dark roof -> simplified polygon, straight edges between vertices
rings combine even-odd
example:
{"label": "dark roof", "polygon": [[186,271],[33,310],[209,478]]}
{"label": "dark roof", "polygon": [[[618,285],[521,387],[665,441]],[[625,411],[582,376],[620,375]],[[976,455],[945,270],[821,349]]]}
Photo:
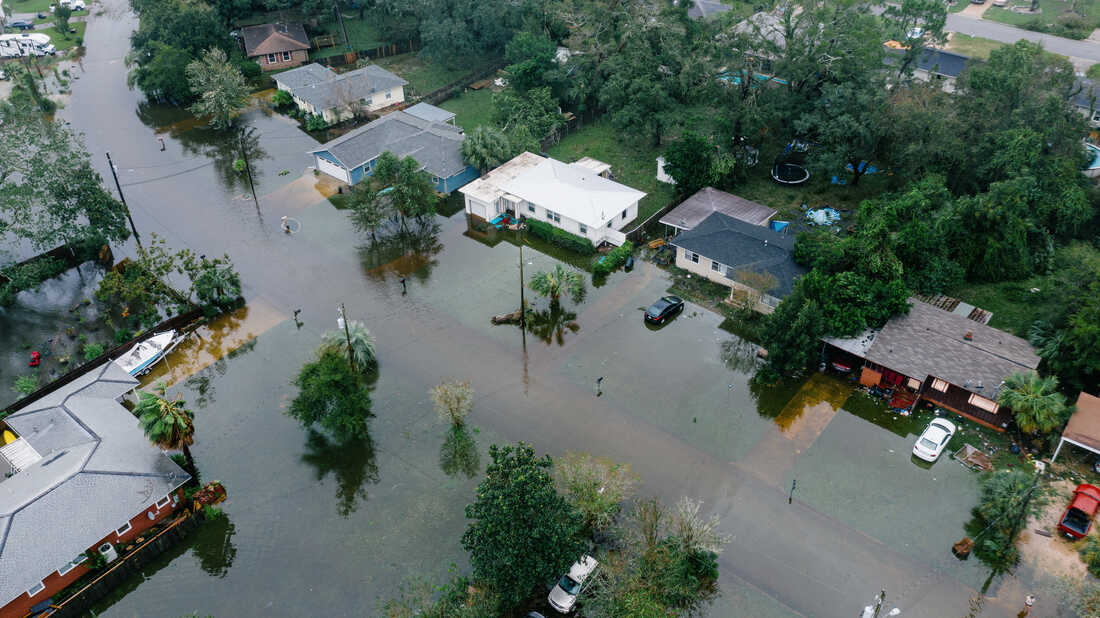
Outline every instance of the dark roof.
{"label": "dark roof", "polygon": [[352,102],[367,98],[375,93],[387,91],[397,86],[405,86],[408,82],[400,77],[376,65],[370,65],[338,75],[334,73],[324,79],[305,83],[297,87],[292,88],[291,93],[296,97],[313,105],[316,111],[345,106]]}
{"label": "dark roof", "polygon": [[[1040,360],[1031,345],[1025,340],[956,313],[946,311],[912,298],[908,315],[893,317],[874,338],[863,358],[922,381],[931,375],[991,399],[1000,382],[1012,373],[1033,370],[1038,366]],[[965,339],[968,332],[973,336],[970,340]]]}
{"label": "dark roof", "polygon": [[[116,401],[138,382],[115,363],[110,361],[8,416],[3,420],[20,438],[11,444],[19,446],[20,466],[11,477],[0,477],[0,604],[5,604],[23,593],[116,529],[185,483],[190,476],[148,441],[133,414]],[[5,457],[6,452],[0,452],[0,461],[8,471],[15,469]]]}
{"label": "dark roof", "polygon": [[789,294],[797,277],[805,273],[806,269],[794,262],[791,253],[794,243],[794,237],[773,231],[767,227],[747,223],[715,211],[692,229],[679,234],[669,242],[674,245],[696,253],[708,259],[716,261],[733,269],[744,269],[769,273],[776,277],[778,286],[768,294],[781,298]]}
{"label": "dark roof", "polygon": [[351,170],[387,151],[401,158],[412,156],[424,170],[440,178],[446,178],[466,169],[460,150],[464,136],[460,128],[447,124],[427,121],[401,111],[395,111],[322,145],[309,153],[326,151],[336,158],[346,169]]}
{"label": "dark roof", "polygon": [[1089,108],[1094,106],[1093,97],[1095,96],[1098,104],[1100,101],[1100,90],[1097,83],[1089,79],[1079,77],[1076,81],[1076,93],[1073,98],[1074,105],[1084,108]]}
{"label": "dark roof", "polygon": [[[970,57],[942,50],[927,48],[916,58],[916,68],[935,74],[954,78],[960,75],[971,61]],[[888,49],[884,61],[890,65],[896,65],[903,52],[900,50]]]}
{"label": "dark roof", "polygon": [[705,187],[694,194],[660,219],[660,223],[686,230],[692,229],[713,212],[719,212],[754,225],[767,225],[768,221],[776,214],[775,210],[744,198],[709,187]]}
{"label": "dark roof", "polygon": [[250,57],[287,51],[306,50],[310,48],[309,40],[301,23],[279,23],[275,24],[264,24],[244,27],[241,32],[245,47],[246,55]]}

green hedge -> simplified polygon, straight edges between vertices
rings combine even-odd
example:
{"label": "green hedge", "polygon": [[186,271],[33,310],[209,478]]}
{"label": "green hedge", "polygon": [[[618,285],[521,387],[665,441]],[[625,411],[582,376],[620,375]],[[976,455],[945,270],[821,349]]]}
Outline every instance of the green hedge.
{"label": "green hedge", "polygon": [[584,255],[593,255],[596,250],[589,239],[568,232],[542,221],[526,219],[527,230],[537,237],[565,249]]}
{"label": "green hedge", "polygon": [[602,260],[595,263],[592,269],[593,276],[605,276],[622,266],[633,251],[633,245],[629,240],[621,246],[614,249],[604,256]]}

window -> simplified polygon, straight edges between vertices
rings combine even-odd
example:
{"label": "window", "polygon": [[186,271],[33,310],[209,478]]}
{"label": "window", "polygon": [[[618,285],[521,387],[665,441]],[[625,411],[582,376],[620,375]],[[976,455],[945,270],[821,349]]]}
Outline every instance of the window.
{"label": "window", "polygon": [[115,531],[116,536],[120,537],[130,531],[132,527],[130,523],[128,522]]}
{"label": "window", "polygon": [[392,91],[387,91],[385,95],[386,100],[387,99],[391,99],[392,97]]}
{"label": "window", "polygon": [[158,510],[168,505],[171,499],[170,494],[161,499],[156,502],[155,505]]}
{"label": "window", "polygon": [[931,386],[932,389],[942,392],[947,392],[949,386],[947,382],[943,380],[935,378]]}
{"label": "window", "polygon": [[607,223],[607,227],[610,228],[612,227],[612,221],[610,221]]}
{"label": "window", "polygon": [[35,596],[45,590],[45,586],[41,581],[26,591],[29,597],[33,598]]}
{"label": "window", "polygon": [[714,271],[721,273],[723,272],[722,267],[722,266],[719,262],[711,260],[711,270]]}
{"label": "window", "polygon": [[582,235],[587,233],[587,227],[583,224],[579,224],[579,231]]}
{"label": "window", "polygon": [[80,554],[75,558],[57,571],[59,575],[65,575],[77,566],[85,561],[88,557],[84,554]]}
{"label": "window", "polygon": [[624,209],[626,210],[622,211],[622,219],[626,220],[628,212],[628,209]]}
{"label": "window", "polygon": [[548,210],[547,209],[546,214],[548,220],[560,223],[560,215],[552,211]]}
{"label": "window", "polygon": [[976,407],[995,414],[998,410],[999,406],[996,402],[976,394],[971,394],[968,403]]}
{"label": "window", "polygon": [[535,213],[535,207],[533,204],[529,203],[527,205],[528,212]]}
{"label": "window", "polygon": [[276,63],[276,55],[274,54],[267,54],[266,57],[266,61],[269,65],[270,64]]}
{"label": "window", "polygon": [[914,378],[909,378],[907,384],[909,388],[915,391],[920,388],[920,381]]}
{"label": "window", "polygon": [[699,263],[699,255],[693,252],[685,250],[685,259],[686,259],[694,263]]}

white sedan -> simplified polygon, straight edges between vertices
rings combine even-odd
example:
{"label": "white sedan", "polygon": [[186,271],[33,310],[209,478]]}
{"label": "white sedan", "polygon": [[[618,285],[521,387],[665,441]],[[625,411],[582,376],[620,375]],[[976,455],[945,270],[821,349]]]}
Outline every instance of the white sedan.
{"label": "white sedan", "polygon": [[913,454],[920,459],[930,462],[935,462],[945,448],[956,431],[956,426],[946,419],[936,418],[931,422],[918,439],[913,449]]}
{"label": "white sedan", "polygon": [[599,564],[592,556],[585,555],[572,565],[569,572],[563,576],[551,591],[548,599],[549,603],[553,608],[562,613],[568,613],[572,611],[578,596],[584,588],[586,581]]}

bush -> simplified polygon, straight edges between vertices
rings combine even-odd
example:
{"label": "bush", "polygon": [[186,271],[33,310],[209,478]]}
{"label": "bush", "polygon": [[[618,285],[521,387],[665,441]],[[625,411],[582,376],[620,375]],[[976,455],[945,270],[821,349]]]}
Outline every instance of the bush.
{"label": "bush", "polygon": [[16,378],[12,389],[23,395],[28,395],[36,390],[38,381],[36,375],[24,375]]}
{"label": "bush", "polygon": [[628,241],[621,246],[616,248],[604,256],[602,260],[598,261],[593,265],[592,272],[594,277],[599,276],[605,276],[614,271],[624,264],[627,258],[631,256],[634,248],[632,243]]}
{"label": "bush", "polygon": [[1100,538],[1093,536],[1089,536],[1079,549],[1079,553],[1082,559],[1086,564],[1090,573],[1095,576],[1100,577]]}
{"label": "bush", "polygon": [[79,36],[75,38],[75,42],[76,46],[83,46],[83,41],[84,43],[83,37]]}
{"label": "bush", "polygon": [[559,247],[584,255],[593,255],[596,251],[590,240],[568,232],[542,221],[527,219],[526,224],[528,229],[533,235]]}
{"label": "bush", "polygon": [[272,104],[277,107],[286,107],[294,104],[293,99],[289,92],[282,90],[277,90],[272,97]]}
{"label": "bush", "polygon": [[238,64],[239,70],[245,78],[251,79],[259,77],[262,73],[262,70],[259,64],[253,61],[243,61]]}
{"label": "bush", "polygon": [[83,350],[83,357],[86,362],[96,359],[104,353],[104,347],[102,344],[94,343],[89,343],[84,345]]}
{"label": "bush", "polygon": [[127,329],[123,328],[115,331],[113,338],[116,345],[121,345],[127,342],[133,338],[133,333]]}
{"label": "bush", "polygon": [[321,115],[311,114],[306,119],[306,131],[320,131],[327,128],[328,124]]}

